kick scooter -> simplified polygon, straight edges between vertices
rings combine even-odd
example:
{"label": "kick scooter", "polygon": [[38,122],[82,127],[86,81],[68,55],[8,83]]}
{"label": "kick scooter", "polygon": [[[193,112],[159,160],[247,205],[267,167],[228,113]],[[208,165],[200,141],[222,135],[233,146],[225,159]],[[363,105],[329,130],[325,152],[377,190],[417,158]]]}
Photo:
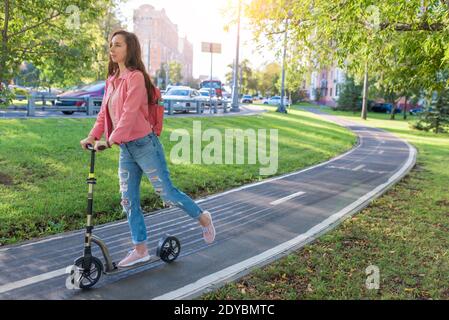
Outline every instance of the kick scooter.
{"label": "kick scooter", "polygon": [[[112,261],[109,251],[104,241],[92,234],[94,228],[92,224],[93,204],[93,185],[96,184],[96,179],[94,174],[95,156],[96,151],[91,144],[86,144],[87,149],[91,150],[91,156],[90,171],[87,182],[89,188],[88,193],[87,220],[84,242],[84,254],[75,260],[74,265],[68,266],[65,272],[70,274],[66,279],[66,287],[69,289],[88,289],[95,285],[99,280],[102,274],[111,275],[137,268],[161,260],[167,263],[173,262],[179,255],[181,248],[180,242],[176,237],[169,235],[162,237],[159,242],[157,248],[156,257],[153,257],[148,261],[133,265],[134,266],[123,268],[118,268],[116,262]],[[92,255],[91,246],[92,242],[100,247],[105,262],[104,265],[100,259]],[[106,147],[102,147],[102,150]]]}

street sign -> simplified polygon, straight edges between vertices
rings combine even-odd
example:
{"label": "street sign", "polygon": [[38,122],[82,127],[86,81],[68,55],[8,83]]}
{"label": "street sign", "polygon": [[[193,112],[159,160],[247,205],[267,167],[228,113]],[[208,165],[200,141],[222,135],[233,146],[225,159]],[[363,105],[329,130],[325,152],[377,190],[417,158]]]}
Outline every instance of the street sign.
{"label": "street sign", "polygon": [[216,43],[202,42],[202,52],[219,53],[221,53],[221,45],[220,43]]}

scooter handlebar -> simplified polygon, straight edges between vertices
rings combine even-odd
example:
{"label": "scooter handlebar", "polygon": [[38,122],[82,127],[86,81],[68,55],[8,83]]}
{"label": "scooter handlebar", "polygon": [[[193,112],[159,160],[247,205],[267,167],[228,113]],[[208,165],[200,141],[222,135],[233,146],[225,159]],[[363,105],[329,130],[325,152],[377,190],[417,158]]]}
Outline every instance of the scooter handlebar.
{"label": "scooter handlebar", "polygon": [[[92,144],[88,143],[87,145],[86,143],[86,148],[89,150],[93,151],[94,150],[94,146]],[[101,145],[97,148],[100,150],[105,150],[106,148],[105,146]]]}

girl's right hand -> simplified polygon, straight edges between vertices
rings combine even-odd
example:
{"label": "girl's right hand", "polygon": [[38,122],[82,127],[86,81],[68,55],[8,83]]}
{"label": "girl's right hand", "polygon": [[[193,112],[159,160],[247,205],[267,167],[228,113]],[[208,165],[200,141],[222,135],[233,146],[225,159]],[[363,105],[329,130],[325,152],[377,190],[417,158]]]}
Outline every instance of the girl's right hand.
{"label": "girl's right hand", "polygon": [[81,144],[82,149],[87,150],[87,145],[90,144],[94,147],[95,139],[96,138],[88,136],[90,137],[88,137],[80,141],[80,146]]}

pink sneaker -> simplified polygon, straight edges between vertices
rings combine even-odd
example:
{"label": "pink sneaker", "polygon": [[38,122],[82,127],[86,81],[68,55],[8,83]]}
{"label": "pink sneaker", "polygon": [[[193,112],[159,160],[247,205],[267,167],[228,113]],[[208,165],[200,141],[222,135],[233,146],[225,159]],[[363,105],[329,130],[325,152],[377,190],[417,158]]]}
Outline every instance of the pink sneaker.
{"label": "pink sneaker", "polygon": [[205,211],[201,214],[205,214],[208,215],[210,220],[210,224],[209,225],[205,227],[201,226],[203,234],[203,239],[204,237],[205,242],[209,244],[213,242],[215,238],[216,232],[213,223],[211,215],[209,211]]}
{"label": "pink sneaker", "polygon": [[136,249],[130,251],[126,257],[118,263],[118,267],[129,267],[139,263],[146,262],[150,260],[150,256],[147,251],[142,255],[138,253]]}

